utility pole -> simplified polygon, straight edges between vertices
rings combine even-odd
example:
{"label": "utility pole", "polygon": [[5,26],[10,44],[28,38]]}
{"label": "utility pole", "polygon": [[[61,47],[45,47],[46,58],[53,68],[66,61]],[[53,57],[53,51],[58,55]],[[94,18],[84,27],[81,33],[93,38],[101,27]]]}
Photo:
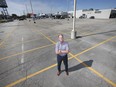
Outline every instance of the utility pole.
{"label": "utility pole", "polygon": [[77,2],[76,4],[77,0],[74,0],[74,6],[73,19],[73,30],[71,32],[71,39],[76,39],[76,33],[75,28],[76,16],[76,6]]}
{"label": "utility pole", "polygon": [[25,10],[23,10],[23,15],[25,15]]}

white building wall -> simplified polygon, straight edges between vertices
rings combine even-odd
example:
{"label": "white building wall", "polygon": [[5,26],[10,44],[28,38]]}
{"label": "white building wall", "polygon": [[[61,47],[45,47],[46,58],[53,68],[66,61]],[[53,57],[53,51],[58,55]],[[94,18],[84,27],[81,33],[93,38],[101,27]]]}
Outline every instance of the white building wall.
{"label": "white building wall", "polygon": [[[87,18],[91,18],[89,17],[93,16],[98,19],[109,19],[111,13],[111,9],[106,9],[102,10],[98,10],[102,13],[95,13],[96,11],[95,10],[91,11],[87,11],[77,10],[76,13],[76,18],[78,18],[84,14],[87,15]],[[69,13],[73,13],[73,11],[69,11]]]}
{"label": "white building wall", "polygon": [[[78,17],[82,16],[82,10],[77,10],[76,13],[76,18],[80,18]],[[75,11],[69,11],[68,13],[72,14],[72,16],[74,16],[73,12]]]}
{"label": "white building wall", "polygon": [[76,18],[80,18],[78,17],[82,16],[83,13],[82,10],[77,10],[76,13]]}
{"label": "white building wall", "polygon": [[94,18],[101,19],[109,19],[110,18],[111,10],[112,9],[108,9],[104,10],[98,10],[102,12],[100,13],[96,13],[92,14],[96,17]]}

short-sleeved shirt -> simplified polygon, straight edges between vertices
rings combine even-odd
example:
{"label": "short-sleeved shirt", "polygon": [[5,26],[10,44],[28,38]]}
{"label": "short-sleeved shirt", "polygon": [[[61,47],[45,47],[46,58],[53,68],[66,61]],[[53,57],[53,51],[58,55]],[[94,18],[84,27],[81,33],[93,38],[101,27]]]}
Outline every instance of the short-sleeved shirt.
{"label": "short-sleeved shirt", "polygon": [[[61,51],[69,50],[69,46],[68,42],[66,42],[64,41],[63,43],[59,42],[56,43],[55,50],[56,51],[63,50]],[[64,53],[62,54],[60,54],[60,56],[64,56],[68,54]]]}

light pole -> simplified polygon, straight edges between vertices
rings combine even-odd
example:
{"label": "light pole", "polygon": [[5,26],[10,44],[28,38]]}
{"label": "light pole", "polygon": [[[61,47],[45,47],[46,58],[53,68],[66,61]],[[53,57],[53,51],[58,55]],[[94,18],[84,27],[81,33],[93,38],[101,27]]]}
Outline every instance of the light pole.
{"label": "light pole", "polygon": [[30,1],[31,9],[33,15],[33,9],[31,0]]}
{"label": "light pole", "polygon": [[76,34],[75,27],[76,15],[76,1],[78,0],[74,0],[74,6],[73,19],[73,30],[71,32],[71,39],[76,39]]}
{"label": "light pole", "polygon": [[26,3],[25,5],[27,14],[28,14],[28,11]]}
{"label": "light pole", "polygon": [[35,24],[36,22],[35,21],[35,17],[33,11],[32,3],[31,0],[30,1],[30,2],[32,13],[32,17]]}

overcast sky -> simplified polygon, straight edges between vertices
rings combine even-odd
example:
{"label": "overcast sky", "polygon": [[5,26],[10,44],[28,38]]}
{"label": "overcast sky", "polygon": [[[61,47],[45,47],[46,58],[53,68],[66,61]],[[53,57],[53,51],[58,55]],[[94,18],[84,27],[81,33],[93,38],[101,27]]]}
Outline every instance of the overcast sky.
{"label": "overcast sky", "polygon": [[[62,11],[73,10],[73,1],[75,0],[32,0],[32,2],[34,13],[48,13]],[[115,8],[116,6],[116,0],[77,0],[77,9],[87,9],[91,8],[100,9],[106,9]],[[30,0],[6,0],[8,7],[8,12],[11,14],[16,13],[18,15],[22,15],[24,12],[27,13],[26,8],[27,5],[28,12],[31,12],[30,4]]]}

